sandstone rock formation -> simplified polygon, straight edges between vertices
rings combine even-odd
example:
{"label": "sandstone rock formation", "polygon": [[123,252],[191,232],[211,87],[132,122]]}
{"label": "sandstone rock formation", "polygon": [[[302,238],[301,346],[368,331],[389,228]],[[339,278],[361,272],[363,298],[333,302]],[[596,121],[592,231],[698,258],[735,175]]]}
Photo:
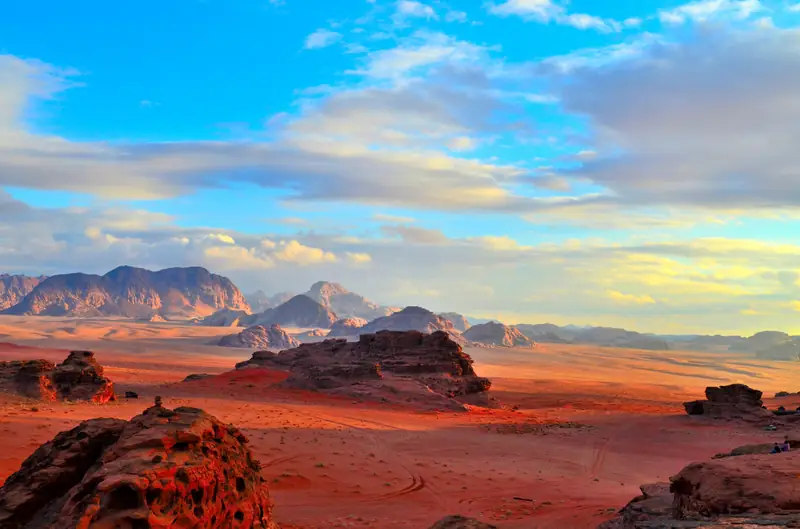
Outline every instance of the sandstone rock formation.
{"label": "sandstone rock formation", "polygon": [[454,327],[452,323],[428,310],[420,307],[407,307],[400,311],[388,316],[375,319],[360,329],[359,334],[370,334],[384,330],[399,331],[408,331],[412,330],[424,333],[432,333],[438,331],[444,331],[451,335],[452,339],[463,345],[467,342]]}
{"label": "sandstone rock formation", "polygon": [[275,324],[267,328],[259,325],[246,329],[240,333],[226,336],[219,340],[218,345],[228,347],[252,348],[281,350],[288,349],[299,346],[300,342],[288,334],[279,325]]}
{"label": "sandstone rock formation", "polygon": [[217,327],[238,327],[242,319],[250,315],[247,311],[225,308],[215,312],[215,313],[200,320],[199,325]]}
{"label": "sandstone rock formation", "polygon": [[360,318],[370,320],[392,314],[394,309],[380,306],[355,293],[349,291],[338,283],[324,282],[316,282],[305,295],[336,314],[342,318]]}
{"label": "sandstone rock formation", "polygon": [[615,519],[600,526],[603,529],[630,529],[688,527],[696,528],[751,527],[800,527],[800,505],[794,492],[797,476],[800,471],[800,455],[796,451],[781,454],[749,455],[689,465],[668,482],[641,487],[643,493],[626,506]]}
{"label": "sandstone rock formation", "polygon": [[277,324],[288,327],[298,327],[329,328],[338,319],[335,314],[312,299],[304,295],[298,295],[278,307],[259,314],[255,314],[241,318],[240,324],[247,326]]}
{"label": "sandstone rock formation", "polygon": [[367,321],[360,318],[347,318],[345,319],[337,320],[331,327],[328,337],[338,337],[357,336],[363,327],[367,325]]}
{"label": "sandstone rock formation", "polygon": [[104,376],[103,368],[95,360],[93,353],[84,351],[73,351],[62,364],[55,365],[45,360],[36,360],[0,362],[0,391],[8,392],[35,399],[51,401],[58,400],[83,400],[101,404],[115,399],[113,383]]}
{"label": "sandstone rock formation", "polygon": [[189,319],[196,316],[205,316],[225,307],[247,311],[249,307],[237,287],[227,278],[213,274],[200,267],[167,269],[156,272],[126,266],[122,266],[102,276],[82,274],[70,274],[53,276],[40,283],[16,305],[3,312],[10,314],[91,317],[96,316],[122,316],[136,319],[147,318],[156,313],[169,319]]}
{"label": "sandstone rock formation", "polygon": [[307,344],[280,353],[258,352],[248,361],[237,364],[236,368],[261,367],[284,370],[291,373],[285,384],[293,387],[338,393],[395,402],[408,402],[452,409],[464,409],[462,402],[486,404],[491,383],[488,379],[477,376],[472,366],[472,360],[448,334],[440,331],[427,335],[416,331],[398,332],[384,331],[376,334],[362,334],[357,342],[349,342],[343,339],[329,340],[315,344]]}
{"label": "sandstone rock formation", "polygon": [[51,441],[39,447],[5,483],[0,490],[0,527],[7,529],[33,529],[57,527],[63,529],[106,528],[165,528],[190,527],[214,529],[242,528],[277,529],[273,522],[268,488],[260,474],[260,467],[246,446],[247,440],[234,426],[227,426],[201,410],[192,408],[178,408],[173,411],[156,405],[128,422],[116,419],[95,419],[84,422],[72,430],[60,433]]}
{"label": "sandstone rock formation", "polygon": [[486,524],[475,519],[465,517],[455,515],[457,516],[449,516],[441,520],[429,528],[432,529],[497,529],[497,526]]}
{"label": "sandstone rock formation", "polygon": [[328,333],[324,330],[320,329],[312,329],[296,335],[296,338],[301,341],[305,339],[307,340],[316,341],[315,339],[319,338],[326,337]]}
{"label": "sandstone rock formation", "polygon": [[456,330],[462,333],[466,331],[471,327],[471,323],[467,319],[466,317],[460,314],[452,312],[446,313],[440,313],[439,316],[451,322]]}
{"label": "sandstone rock formation", "polygon": [[472,342],[489,345],[511,347],[535,347],[535,342],[526,336],[517,329],[500,323],[491,322],[484,324],[476,325],[472,327],[464,333],[464,338]]}
{"label": "sandstone rock formation", "polygon": [[22,275],[18,275],[0,274],[0,310],[5,310],[17,304],[35,288],[39,284],[47,278],[45,276],[33,277]]}
{"label": "sandstone rock formation", "polygon": [[702,415],[714,418],[754,420],[768,419],[773,417],[772,413],[762,407],[762,392],[741,384],[734,384],[720,387],[708,387],[705,392],[707,400],[699,400],[684,403],[685,410],[690,415]]}

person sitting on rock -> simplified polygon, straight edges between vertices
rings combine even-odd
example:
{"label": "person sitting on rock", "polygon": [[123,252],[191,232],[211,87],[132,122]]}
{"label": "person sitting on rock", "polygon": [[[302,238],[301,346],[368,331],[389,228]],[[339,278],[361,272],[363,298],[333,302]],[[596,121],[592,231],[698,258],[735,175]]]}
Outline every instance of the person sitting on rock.
{"label": "person sitting on rock", "polygon": [[769,453],[774,454],[781,453],[781,446],[777,443],[775,443],[773,448],[771,452]]}
{"label": "person sitting on rock", "polygon": [[788,436],[786,436],[781,446],[781,451],[784,452],[788,452],[790,449],[790,444],[788,438]]}

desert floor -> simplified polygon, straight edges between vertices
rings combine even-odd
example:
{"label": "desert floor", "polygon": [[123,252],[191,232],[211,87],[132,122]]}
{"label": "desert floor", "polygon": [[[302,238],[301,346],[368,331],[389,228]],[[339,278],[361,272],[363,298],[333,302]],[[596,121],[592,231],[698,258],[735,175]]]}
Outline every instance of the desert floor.
{"label": "desert floor", "polygon": [[[800,364],[763,361],[732,353],[660,352],[543,344],[537,349],[470,349],[479,374],[494,379],[493,395],[504,405],[519,407],[518,411],[476,409],[467,413],[428,413],[275,388],[284,375],[264,370],[230,371],[236,362],[249,358],[251,351],[208,346],[209,341],[232,330],[173,324],[144,324],[107,320],[90,321],[0,316],[0,360],[43,358],[61,362],[70,349],[92,349],[119,391],[136,390],[141,398],[103,405],[36,403],[6,395],[0,397],[0,481],[5,480],[38,445],[85,419],[97,417],[131,418],[161,395],[167,407],[197,406],[241,428],[250,438],[252,450],[261,461],[273,495],[277,520],[283,528],[373,527],[378,528],[425,528],[448,513],[472,516],[505,528],[593,528],[638,493],[638,485],[665,479],[690,463],[746,443],[776,441],[776,434],[745,426],[706,422],[685,416],[680,402],[701,398],[705,386],[744,382],[770,395],[779,390],[796,391]],[[187,383],[179,382],[190,373],[227,373],[221,377]],[[780,404],[798,406],[800,399],[788,398]]]}

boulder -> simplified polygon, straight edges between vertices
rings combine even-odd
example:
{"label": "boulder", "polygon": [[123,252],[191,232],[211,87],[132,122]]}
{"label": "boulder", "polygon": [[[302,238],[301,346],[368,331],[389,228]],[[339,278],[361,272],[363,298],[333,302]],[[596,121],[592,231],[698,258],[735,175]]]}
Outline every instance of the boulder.
{"label": "boulder", "polygon": [[800,469],[800,452],[789,452],[780,454],[744,455],[689,465],[667,482],[642,488],[643,494],[633,500],[612,520],[601,525],[600,529],[698,528],[800,527],[800,505],[795,492],[795,485]]}
{"label": "boulder", "polygon": [[227,426],[202,410],[191,408],[168,409],[156,405],[128,422],[115,419],[93,419],[57,436],[37,449],[5,483],[0,490],[0,527],[7,529],[33,529],[57,527],[61,529],[107,528],[165,528],[190,527],[214,529],[240,528],[276,529],[271,512],[272,508],[267,485],[260,474],[260,466],[251,456],[245,436],[232,426]]}
{"label": "boulder", "polygon": [[212,376],[214,375],[202,373],[204,374],[191,374],[184,378],[182,382],[188,382],[206,379],[207,378],[214,377]]}
{"label": "boulder", "polygon": [[138,399],[139,397],[138,393],[131,391],[126,391],[125,394],[125,398],[128,399]]}
{"label": "boulder", "polygon": [[353,395],[399,401],[432,402],[454,409],[463,409],[463,401],[483,405],[492,382],[477,375],[472,366],[472,360],[446,332],[427,334],[415,331],[400,332],[384,331],[374,334],[362,334],[357,342],[349,342],[344,339],[326,340],[320,343],[308,344],[276,354],[268,352],[258,352],[248,361],[237,364],[236,368],[263,367],[291,372],[285,384],[292,387]]}
{"label": "boulder", "polygon": [[104,374],[103,367],[95,360],[93,352],[83,351],[72,351],[63,363],[55,365],[45,360],[37,360],[0,362],[0,390],[31,398],[50,401],[59,400],[81,400],[102,403],[115,400],[113,384]]}
{"label": "boulder", "polygon": [[772,413],[763,408],[762,392],[751,388],[743,384],[735,384],[721,387],[708,387],[705,392],[707,400],[690,401],[683,404],[688,415],[702,415],[716,418],[735,419],[758,420],[772,417]]}
{"label": "boulder", "polygon": [[260,325],[254,326],[244,330],[240,333],[226,336],[219,340],[218,345],[226,347],[253,348],[275,349],[278,350],[288,349],[299,346],[300,342],[287,333],[278,324],[274,324],[267,327]]}
{"label": "boulder", "polygon": [[49,401],[56,400],[57,396],[51,378],[52,371],[55,367],[53,363],[45,360],[27,360],[23,361],[14,361],[0,362],[0,391],[11,393],[30,398]]}
{"label": "boulder", "polygon": [[475,519],[456,515],[454,516],[449,516],[441,520],[429,528],[431,529],[497,529],[496,526],[487,524]]}

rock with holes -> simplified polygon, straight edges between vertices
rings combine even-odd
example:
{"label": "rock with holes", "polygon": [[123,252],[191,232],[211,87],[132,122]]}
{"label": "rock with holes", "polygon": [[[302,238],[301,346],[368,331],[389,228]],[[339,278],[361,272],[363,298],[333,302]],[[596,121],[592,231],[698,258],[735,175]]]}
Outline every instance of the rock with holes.
{"label": "rock with holes", "polygon": [[155,405],[128,422],[114,419],[96,419],[87,421],[70,431],[61,433],[33,453],[0,489],[0,526],[4,529],[73,529],[104,528],[159,529],[197,528],[210,529],[278,529],[272,520],[272,508],[267,485],[261,476],[258,462],[253,459],[243,434],[201,410],[192,408],[168,409]]}
{"label": "rock with holes", "polygon": [[496,526],[487,524],[475,519],[463,517],[463,516],[456,515],[454,516],[449,516],[441,520],[429,528],[432,529],[497,529]]}
{"label": "rock with holes", "polygon": [[0,391],[18,394],[25,397],[43,400],[84,400],[102,404],[115,399],[113,383],[105,376],[102,366],[97,362],[92,352],[84,351],[73,351],[62,363],[57,365],[45,360],[36,360],[0,362]]}

